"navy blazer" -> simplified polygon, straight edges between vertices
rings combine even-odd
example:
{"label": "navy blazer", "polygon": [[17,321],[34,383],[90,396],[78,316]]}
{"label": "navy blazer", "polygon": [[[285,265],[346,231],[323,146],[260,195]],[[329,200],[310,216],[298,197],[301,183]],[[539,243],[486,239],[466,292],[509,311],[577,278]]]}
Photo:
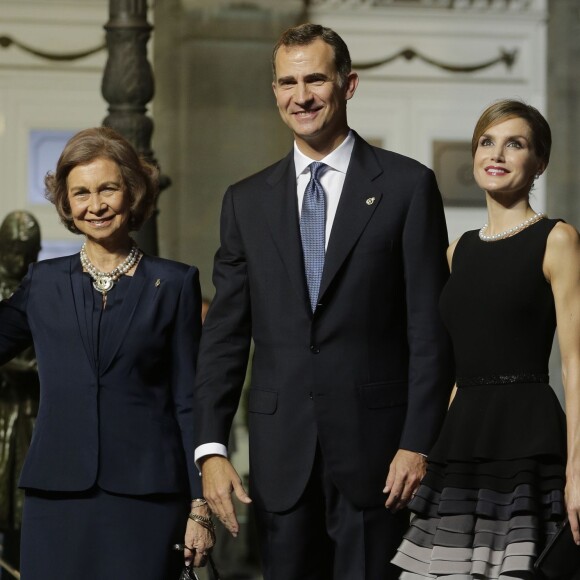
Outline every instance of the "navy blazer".
{"label": "navy blazer", "polygon": [[77,255],[33,263],[20,287],[11,298],[0,303],[0,365],[33,342],[37,358],[40,382],[40,405],[32,440],[20,478],[20,487],[54,491],[82,491],[97,485],[108,491],[121,494],[190,493],[192,497],[201,497],[201,486],[194,460],[192,402],[198,344],[201,329],[200,308],[201,303],[198,270],[180,263],[148,256],[142,257],[115,322],[116,330],[102,346],[97,369],[89,351],[80,260]]}
{"label": "navy blazer", "polygon": [[255,344],[249,400],[251,494],[253,499],[268,511],[286,511],[300,498],[310,476],[318,444],[335,485],[357,506],[379,506],[386,500],[382,492],[391,460],[399,447],[428,454],[439,430],[453,381],[453,368],[449,341],[438,313],[438,298],[448,275],[445,253],[448,242],[442,203],[432,171],[412,159],[371,146],[355,134],[355,143],[327,249],[318,305],[313,315],[309,302],[301,246],[293,152],[276,164],[230,187],[224,197],[221,221],[221,245],[214,264],[215,297],[205,322],[200,349],[194,410],[197,445],[216,441],[225,445],[241,391],[251,337]]}

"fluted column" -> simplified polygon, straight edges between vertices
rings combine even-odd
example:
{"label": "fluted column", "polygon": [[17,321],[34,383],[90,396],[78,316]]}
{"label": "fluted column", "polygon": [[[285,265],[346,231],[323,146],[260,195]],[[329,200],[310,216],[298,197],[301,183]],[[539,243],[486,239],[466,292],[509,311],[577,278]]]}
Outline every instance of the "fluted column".
{"label": "fluted column", "polygon": [[[102,125],[113,128],[126,137],[143,156],[152,161],[154,157],[151,147],[151,139],[153,131],[153,121],[147,114],[147,104],[152,100],[154,93],[154,81],[151,66],[147,58],[147,45],[152,29],[147,20],[147,0],[109,0],[109,20],[105,26],[108,52],[108,57],[102,82],[102,95],[109,104],[109,112]],[[140,246],[146,253],[157,255],[158,251],[156,219],[156,213],[135,236]],[[163,176],[161,186],[166,187],[170,180]]]}

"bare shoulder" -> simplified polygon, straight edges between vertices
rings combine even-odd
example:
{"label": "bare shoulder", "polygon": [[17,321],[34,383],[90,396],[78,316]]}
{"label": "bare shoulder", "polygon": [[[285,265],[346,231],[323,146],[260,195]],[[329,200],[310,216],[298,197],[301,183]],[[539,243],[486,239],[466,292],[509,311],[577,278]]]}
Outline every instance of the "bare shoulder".
{"label": "bare shoulder", "polygon": [[575,247],[579,247],[580,241],[580,235],[577,229],[573,226],[567,223],[562,222],[558,222],[553,228],[550,233],[547,240],[547,246],[548,248],[552,247],[557,250],[562,249],[572,249]]}
{"label": "bare shoulder", "polygon": [[460,238],[456,238],[448,247],[446,252],[449,269],[451,272],[452,265],[453,255],[458,242]]}
{"label": "bare shoulder", "polygon": [[[573,271],[580,270],[580,235],[577,229],[568,223],[558,222],[548,235],[544,260],[544,270],[545,274],[548,279],[552,278],[558,271],[563,270]],[[577,263],[578,269],[572,266]]]}

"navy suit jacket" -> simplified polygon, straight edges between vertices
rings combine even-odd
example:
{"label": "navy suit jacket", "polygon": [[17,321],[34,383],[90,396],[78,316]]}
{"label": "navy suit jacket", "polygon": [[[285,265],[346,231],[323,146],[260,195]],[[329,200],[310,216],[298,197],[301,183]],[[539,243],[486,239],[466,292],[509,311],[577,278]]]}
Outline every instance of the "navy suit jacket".
{"label": "navy suit jacket", "polygon": [[391,461],[398,447],[428,454],[438,432],[453,381],[452,352],[438,313],[439,294],[449,274],[445,256],[448,241],[442,203],[433,172],[412,159],[371,146],[355,134],[356,140],[327,249],[318,305],[313,315],[309,304],[301,246],[293,153],[271,167],[229,188],[224,197],[221,221],[221,246],[215,259],[214,278],[217,293],[207,317],[200,347],[195,405],[196,444],[218,442],[225,445],[241,391],[250,338],[255,342],[248,407],[250,432],[250,472],[252,497],[269,511],[285,511],[299,499],[308,481],[318,443],[334,483],[357,506],[381,505],[386,500],[382,492]]}
{"label": "navy suit jacket", "polygon": [[20,479],[20,487],[56,491],[82,491],[96,484],[103,489],[120,494],[189,493],[194,497],[201,496],[201,486],[193,458],[193,431],[192,402],[196,360],[200,331],[200,291],[197,268],[147,255],[142,257],[115,322],[115,331],[102,345],[97,369],[89,351],[80,260],[77,255],[44,261],[32,265],[21,286],[10,299],[0,303],[0,365],[33,341],[38,363],[41,393],[39,411],[31,444]]}
{"label": "navy suit jacket", "polygon": [[343,494],[360,507],[381,505],[386,500],[382,492],[391,460],[398,448],[428,453],[439,429],[453,381],[453,369],[450,346],[438,313],[439,294],[449,274],[445,254],[448,241],[441,198],[432,171],[412,159],[371,146],[355,134],[356,140],[327,249],[317,309],[313,315],[309,303],[302,256],[293,154],[259,173],[229,188],[224,197],[221,221],[221,246],[216,256],[214,271],[216,295],[205,322],[200,349],[194,410],[197,445],[212,442],[225,444],[240,395],[251,337],[255,343],[249,404],[251,495],[267,511],[286,511],[299,499],[309,479],[318,443],[332,478]]}

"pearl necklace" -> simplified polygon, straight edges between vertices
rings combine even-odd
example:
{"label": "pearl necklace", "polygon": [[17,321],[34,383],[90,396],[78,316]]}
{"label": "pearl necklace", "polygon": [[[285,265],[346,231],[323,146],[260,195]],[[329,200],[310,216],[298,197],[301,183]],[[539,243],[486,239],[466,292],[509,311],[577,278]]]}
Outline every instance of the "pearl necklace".
{"label": "pearl necklace", "polygon": [[483,241],[488,242],[500,240],[511,236],[537,222],[545,216],[545,212],[538,212],[521,223],[500,233],[489,236],[484,234],[484,233],[488,226],[486,222],[479,231],[479,238]]}
{"label": "pearl necklace", "polygon": [[96,269],[89,259],[86,250],[86,242],[80,250],[80,260],[83,267],[90,275],[93,279],[93,287],[102,294],[105,299],[107,293],[113,288],[117,280],[134,266],[140,258],[142,253],[134,243],[126,259],[110,272],[102,272]]}

